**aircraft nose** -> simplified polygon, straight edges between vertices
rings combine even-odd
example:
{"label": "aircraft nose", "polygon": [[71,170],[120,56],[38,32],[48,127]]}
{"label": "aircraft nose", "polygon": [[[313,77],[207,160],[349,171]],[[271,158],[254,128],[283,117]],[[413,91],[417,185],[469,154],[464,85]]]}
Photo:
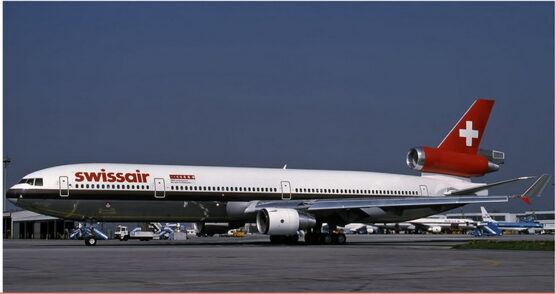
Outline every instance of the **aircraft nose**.
{"label": "aircraft nose", "polygon": [[18,203],[17,202],[18,197],[18,193],[15,189],[11,188],[6,192],[6,196],[7,200],[14,204]]}

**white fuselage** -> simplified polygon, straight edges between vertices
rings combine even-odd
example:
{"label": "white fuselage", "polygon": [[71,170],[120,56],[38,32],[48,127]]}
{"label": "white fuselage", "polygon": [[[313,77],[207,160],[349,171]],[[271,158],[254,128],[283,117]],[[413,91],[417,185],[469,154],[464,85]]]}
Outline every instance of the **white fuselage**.
{"label": "white fuselage", "polygon": [[[269,193],[290,194],[294,197],[298,195],[308,195],[313,198],[344,196],[442,196],[450,189],[462,189],[480,185],[456,177],[444,176],[428,177],[368,172],[348,171],[254,168],[188,166],[129,164],[76,164],[60,166],[44,169],[27,175],[23,178],[43,178],[43,186],[34,186],[26,184],[17,184],[11,188],[52,190],[65,189],[61,186],[60,177],[67,177],[69,190],[74,191],[88,190],[100,193],[113,190],[132,191],[151,191],[153,195],[155,190],[169,194],[173,192],[222,192],[222,199],[225,199],[225,194],[239,192],[249,198],[259,199],[260,195]],[[290,187],[283,186],[283,182],[288,182]],[[156,184],[156,179],[162,180]]]}
{"label": "white fuselage", "polygon": [[[104,220],[110,221],[148,219],[154,221],[192,221],[199,220],[226,221],[232,213],[230,206],[237,207],[233,202],[247,203],[251,201],[338,198],[443,196],[449,190],[470,188],[481,184],[471,183],[466,179],[449,176],[415,176],[369,172],[264,168],[210,167],[198,166],[96,163],[94,164],[71,164],[44,169],[27,175],[9,190],[8,199],[20,206],[41,213],[67,218]],[[230,203],[225,213],[215,212],[220,208],[220,203]],[[65,206],[54,204],[56,200],[66,200]],[[153,215],[148,209],[157,210]],[[192,210],[195,204],[200,209]]]}

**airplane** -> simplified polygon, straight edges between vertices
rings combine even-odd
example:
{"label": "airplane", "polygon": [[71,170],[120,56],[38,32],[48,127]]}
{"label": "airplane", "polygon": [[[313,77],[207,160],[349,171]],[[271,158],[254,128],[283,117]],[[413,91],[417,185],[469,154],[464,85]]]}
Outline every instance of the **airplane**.
{"label": "airplane", "polygon": [[379,223],[374,225],[378,227],[393,230],[425,231],[433,233],[439,233],[443,231],[450,230],[468,230],[476,228],[477,222],[473,220],[461,218],[448,218],[444,216],[438,216],[431,216],[408,221],[400,223]]}
{"label": "airplane", "polygon": [[[524,199],[539,195],[549,180],[549,175],[539,176],[524,195],[488,196],[488,189],[513,182],[531,179],[535,177],[522,177],[488,184],[471,182],[471,177],[479,177],[498,170],[504,159],[504,152],[479,149],[494,100],[477,99],[437,147],[418,147],[410,149],[406,158],[407,164],[412,170],[420,171],[422,175],[409,175],[356,171],[313,170],[280,168],[255,168],[132,164],[98,163],[69,164],[44,169],[28,174],[6,192],[7,199],[18,206],[38,213],[71,220],[97,222],[175,222],[228,223],[226,230],[238,227],[247,222],[255,222],[260,233],[269,235],[271,243],[297,243],[299,236],[298,231],[305,230],[305,244],[345,244],[346,236],[335,228],[353,222],[365,223],[400,222],[424,217],[473,203],[500,203],[516,197]],[[85,240],[85,245],[94,246],[98,241],[92,236]],[[329,225],[329,232],[321,232],[322,222]]]}
{"label": "airplane", "polygon": [[434,233],[439,233],[446,230],[467,230],[476,228],[476,222],[472,220],[468,219],[460,218],[452,219],[444,216],[442,217],[433,217],[421,218],[416,220],[408,221],[409,223],[414,225],[417,230],[423,230]]}
{"label": "airplane", "polygon": [[513,231],[520,232],[527,231],[530,229],[542,229],[544,224],[532,222],[502,222],[494,220],[489,214],[486,209],[482,205],[481,210],[483,223],[479,226],[483,226],[487,224],[491,224],[501,230],[501,232],[506,231]]}
{"label": "airplane", "polygon": [[361,223],[350,223],[346,225],[345,224],[344,229],[356,234],[371,234],[378,231],[378,227],[373,225]]}

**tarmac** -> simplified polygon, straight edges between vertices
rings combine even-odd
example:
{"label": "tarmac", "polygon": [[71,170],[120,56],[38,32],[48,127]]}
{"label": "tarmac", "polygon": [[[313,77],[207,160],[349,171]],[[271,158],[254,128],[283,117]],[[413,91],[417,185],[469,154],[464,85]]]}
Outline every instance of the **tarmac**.
{"label": "tarmac", "polygon": [[[100,241],[95,247],[84,246],[84,241],[66,240],[4,240],[4,292],[554,292],[554,252],[545,251],[475,250],[452,249],[451,246],[480,238],[464,235],[348,235],[348,245],[274,245],[269,243],[269,237],[256,235],[240,238],[218,237],[203,238],[197,237],[181,241],[164,241],[160,240],[145,242],[134,240],[123,242],[115,240]],[[517,235],[496,237],[495,240],[553,240],[554,236]]]}

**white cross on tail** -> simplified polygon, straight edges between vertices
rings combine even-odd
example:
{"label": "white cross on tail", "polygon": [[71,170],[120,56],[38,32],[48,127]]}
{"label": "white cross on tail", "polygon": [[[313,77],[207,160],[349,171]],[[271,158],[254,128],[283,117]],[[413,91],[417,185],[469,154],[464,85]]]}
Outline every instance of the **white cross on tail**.
{"label": "white cross on tail", "polygon": [[473,130],[472,128],[473,122],[471,121],[466,121],[466,129],[460,129],[459,132],[459,136],[462,137],[466,138],[466,146],[471,147],[472,145],[472,140],[473,138],[477,138],[479,137],[479,133],[477,130]]}

